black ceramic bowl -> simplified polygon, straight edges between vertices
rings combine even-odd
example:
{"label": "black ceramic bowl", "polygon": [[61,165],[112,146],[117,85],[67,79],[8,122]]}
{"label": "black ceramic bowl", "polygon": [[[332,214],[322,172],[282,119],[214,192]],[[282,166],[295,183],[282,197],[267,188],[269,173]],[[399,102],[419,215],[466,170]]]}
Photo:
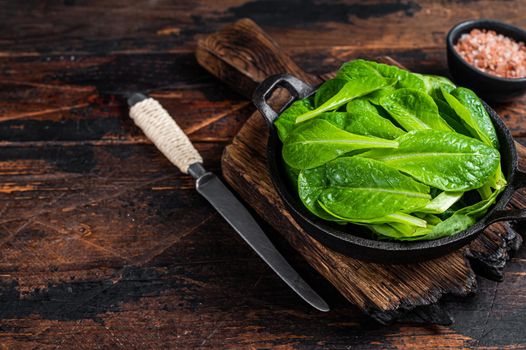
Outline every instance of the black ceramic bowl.
{"label": "black ceramic bowl", "polygon": [[[463,246],[475,238],[490,224],[498,221],[511,220],[526,220],[526,210],[509,211],[504,209],[513,194],[518,188],[526,187],[526,174],[517,169],[518,163],[514,141],[509,131],[493,109],[484,104],[495,126],[500,143],[501,162],[502,168],[508,182],[508,186],[498,198],[496,204],[475,224],[466,230],[455,235],[431,241],[401,242],[376,240],[371,238],[371,233],[362,227],[350,224],[343,226],[322,220],[312,214],[306,209],[295,191],[290,185],[282,162],[282,144],[278,137],[274,122],[278,115],[267,103],[266,99],[278,87],[285,87],[297,100],[310,96],[315,92],[315,88],[290,75],[278,75],[267,79],[255,90],[253,102],[266,120],[269,130],[269,137],[267,147],[267,164],[271,178],[276,189],[292,216],[305,231],[323,244],[334,250],[346,255],[363,260],[389,264],[410,263],[427,260],[446,254]],[[282,108],[282,110],[291,104],[294,99]]]}
{"label": "black ceramic bowl", "polygon": [[475,91],[480,96],[487,101],[504,102],[509,101],[525,93],[526,91],[526,78],[503,78],[488,74],[472,66],[461,57],[454,47],[461,35],[469,32],[473,29],[483,29],[494,30],[497,34],[501,34],[520,42],[526,43],[526,31],[520,28],[501,22],[492,20],[482,19],[462,22],[453,27],[448,33],[446,38],[448,66],[454,81],[460,85],[468,87]]}

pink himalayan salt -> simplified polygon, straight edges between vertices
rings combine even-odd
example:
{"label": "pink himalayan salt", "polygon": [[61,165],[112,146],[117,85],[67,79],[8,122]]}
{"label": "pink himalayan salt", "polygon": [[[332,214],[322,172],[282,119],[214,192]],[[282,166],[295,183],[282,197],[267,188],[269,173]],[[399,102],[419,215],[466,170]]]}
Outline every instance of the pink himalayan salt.
{"label": "pink himalayan salt", "polygon": [[455,47],[456,51],[470,64],[483,71],[490,74],[505,78],[521,78],[526,77],[526,45],[522,42],[517,42],[492,30],[478,29],[474,29],[469,33],[463,34],[459,39]]}

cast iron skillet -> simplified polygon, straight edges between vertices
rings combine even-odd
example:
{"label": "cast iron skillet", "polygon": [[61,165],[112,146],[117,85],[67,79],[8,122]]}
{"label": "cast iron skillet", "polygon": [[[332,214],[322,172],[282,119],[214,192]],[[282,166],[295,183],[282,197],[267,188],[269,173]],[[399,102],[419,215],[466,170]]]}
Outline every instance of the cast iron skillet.
{"label": "cast iron skillet", "polygon": [[279,194],[292,215],[305,231],[323,244],[336,251],[352,257],[373,262],[394,264],[418,262],[442,256],[463,246],[475,238],[487,227],[491,224],[499,221],[526,220],[526,210],[504,210],[512,195],[519,188],[526,187],[526,174],[518,169],[518,160],[513,139],[509,131],[493,109],[484,103],[496,129],[499,138],[502,168],[508,182],[507,188],[499,196],[495,205],[475,224],[466,230],[455,235],[431,241],[403,242],[382,241],[371,239],[371,235],[366,229],[356,225],[348,224],[344,226],[321,220],[309,212],[303,205],[294,189],[289,185],[282,162],[282,144],[273,123],[279,114],[267,104],[266,100],[276,88],[281,87],[287,89],[294,98],[280,110],[286,109],[295,99],[301,99],[312,95],[317,89],[290,75],[276,75],[268,78],[258,86],[253,96],[253,102],[264,117],[269,128],[269,136],[267,148],[267,158],[268,166],[273,183]]}

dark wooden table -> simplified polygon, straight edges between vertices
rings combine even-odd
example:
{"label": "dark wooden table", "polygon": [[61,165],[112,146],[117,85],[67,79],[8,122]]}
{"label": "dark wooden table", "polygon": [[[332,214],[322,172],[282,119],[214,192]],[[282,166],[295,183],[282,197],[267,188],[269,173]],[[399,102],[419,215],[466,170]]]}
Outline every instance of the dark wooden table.
{"label": "dark wooden table", "polygon": [[[322,348],[526,348],[526,249],[522,249],[508,265],[503,283],[479,279],[478,295],[465,299],[444,300],[444,306],[457,320],[449,327],[400,323],[382,327],[359,313],[322,279],[268,226],[269,236],[333,307],[331,313],[323,314],[306,307],[261,261],[193,189],[193,182],[170,165],[133,125],[119,99],[106,92],[166,87],[153,92],[191,137],[211,170],[218,171],[221,152],[253,110],[251,103],[222,84],[197,65],[194,55],[196,39],[244,16],[256,20],[308,72],[319,74],[334,70],[346,59],[389,55],[414,71],[447,74],[443,39],[449,27],[463,19],[484,17],[497,18],[526,28],[526,1],[473,2],[387,1],[371,3],[296,1],[67,1],[0,1],[0,348]],[[502,116],[519,142],[526,144],[526,97],[508,106]]]}

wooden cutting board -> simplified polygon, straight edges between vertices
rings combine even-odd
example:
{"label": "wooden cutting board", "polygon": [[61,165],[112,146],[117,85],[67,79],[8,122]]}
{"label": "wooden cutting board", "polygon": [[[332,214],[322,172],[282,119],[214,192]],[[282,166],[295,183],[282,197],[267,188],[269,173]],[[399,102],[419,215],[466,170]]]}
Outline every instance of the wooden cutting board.
{"label": "wooden cutting board", "polygon": [[[451,323],[450,316],[436,304],[445,295],[465,296],[476,292],[476,273],[495,280],[502,280],[502,272],[511,251],[518,249],[522,242],[521,237],[507,224],[494,224],[468,246],[441,258],[421,263],[406,265],[385,265],[365,262],[342,255],[327,248],[308,235],[293,219],[284,206],[272,184],[266,166],[266,145],[268,133],[262,116],[256,111],[246,123],[224,152],[222,159],[223,176],[232,188],[266,221],[282,234],[307,262],[329,281],[352,303],[379,322],[386,323],[410,312],[422,321],[444,324]],[[265,32],[249,19],[243,19],[217,32],[199,40],[196,53],[197,60],[203,67],[237,91],[249,98],[257,85],[268,76],[281,73],[290,73],[312,84],[317,84],[327,78],[314,76],[303,71]],[[288,97],[281,91],[271,97],[270,104],[277,108],[285,103]],[[526,164],[526,148],[517,144],[523,168]],[[523,206],[526,204],[526,196],[517,194],[512,202]],[[388,57],[381,57],[382,61],[393,64],[399,64]]]}

